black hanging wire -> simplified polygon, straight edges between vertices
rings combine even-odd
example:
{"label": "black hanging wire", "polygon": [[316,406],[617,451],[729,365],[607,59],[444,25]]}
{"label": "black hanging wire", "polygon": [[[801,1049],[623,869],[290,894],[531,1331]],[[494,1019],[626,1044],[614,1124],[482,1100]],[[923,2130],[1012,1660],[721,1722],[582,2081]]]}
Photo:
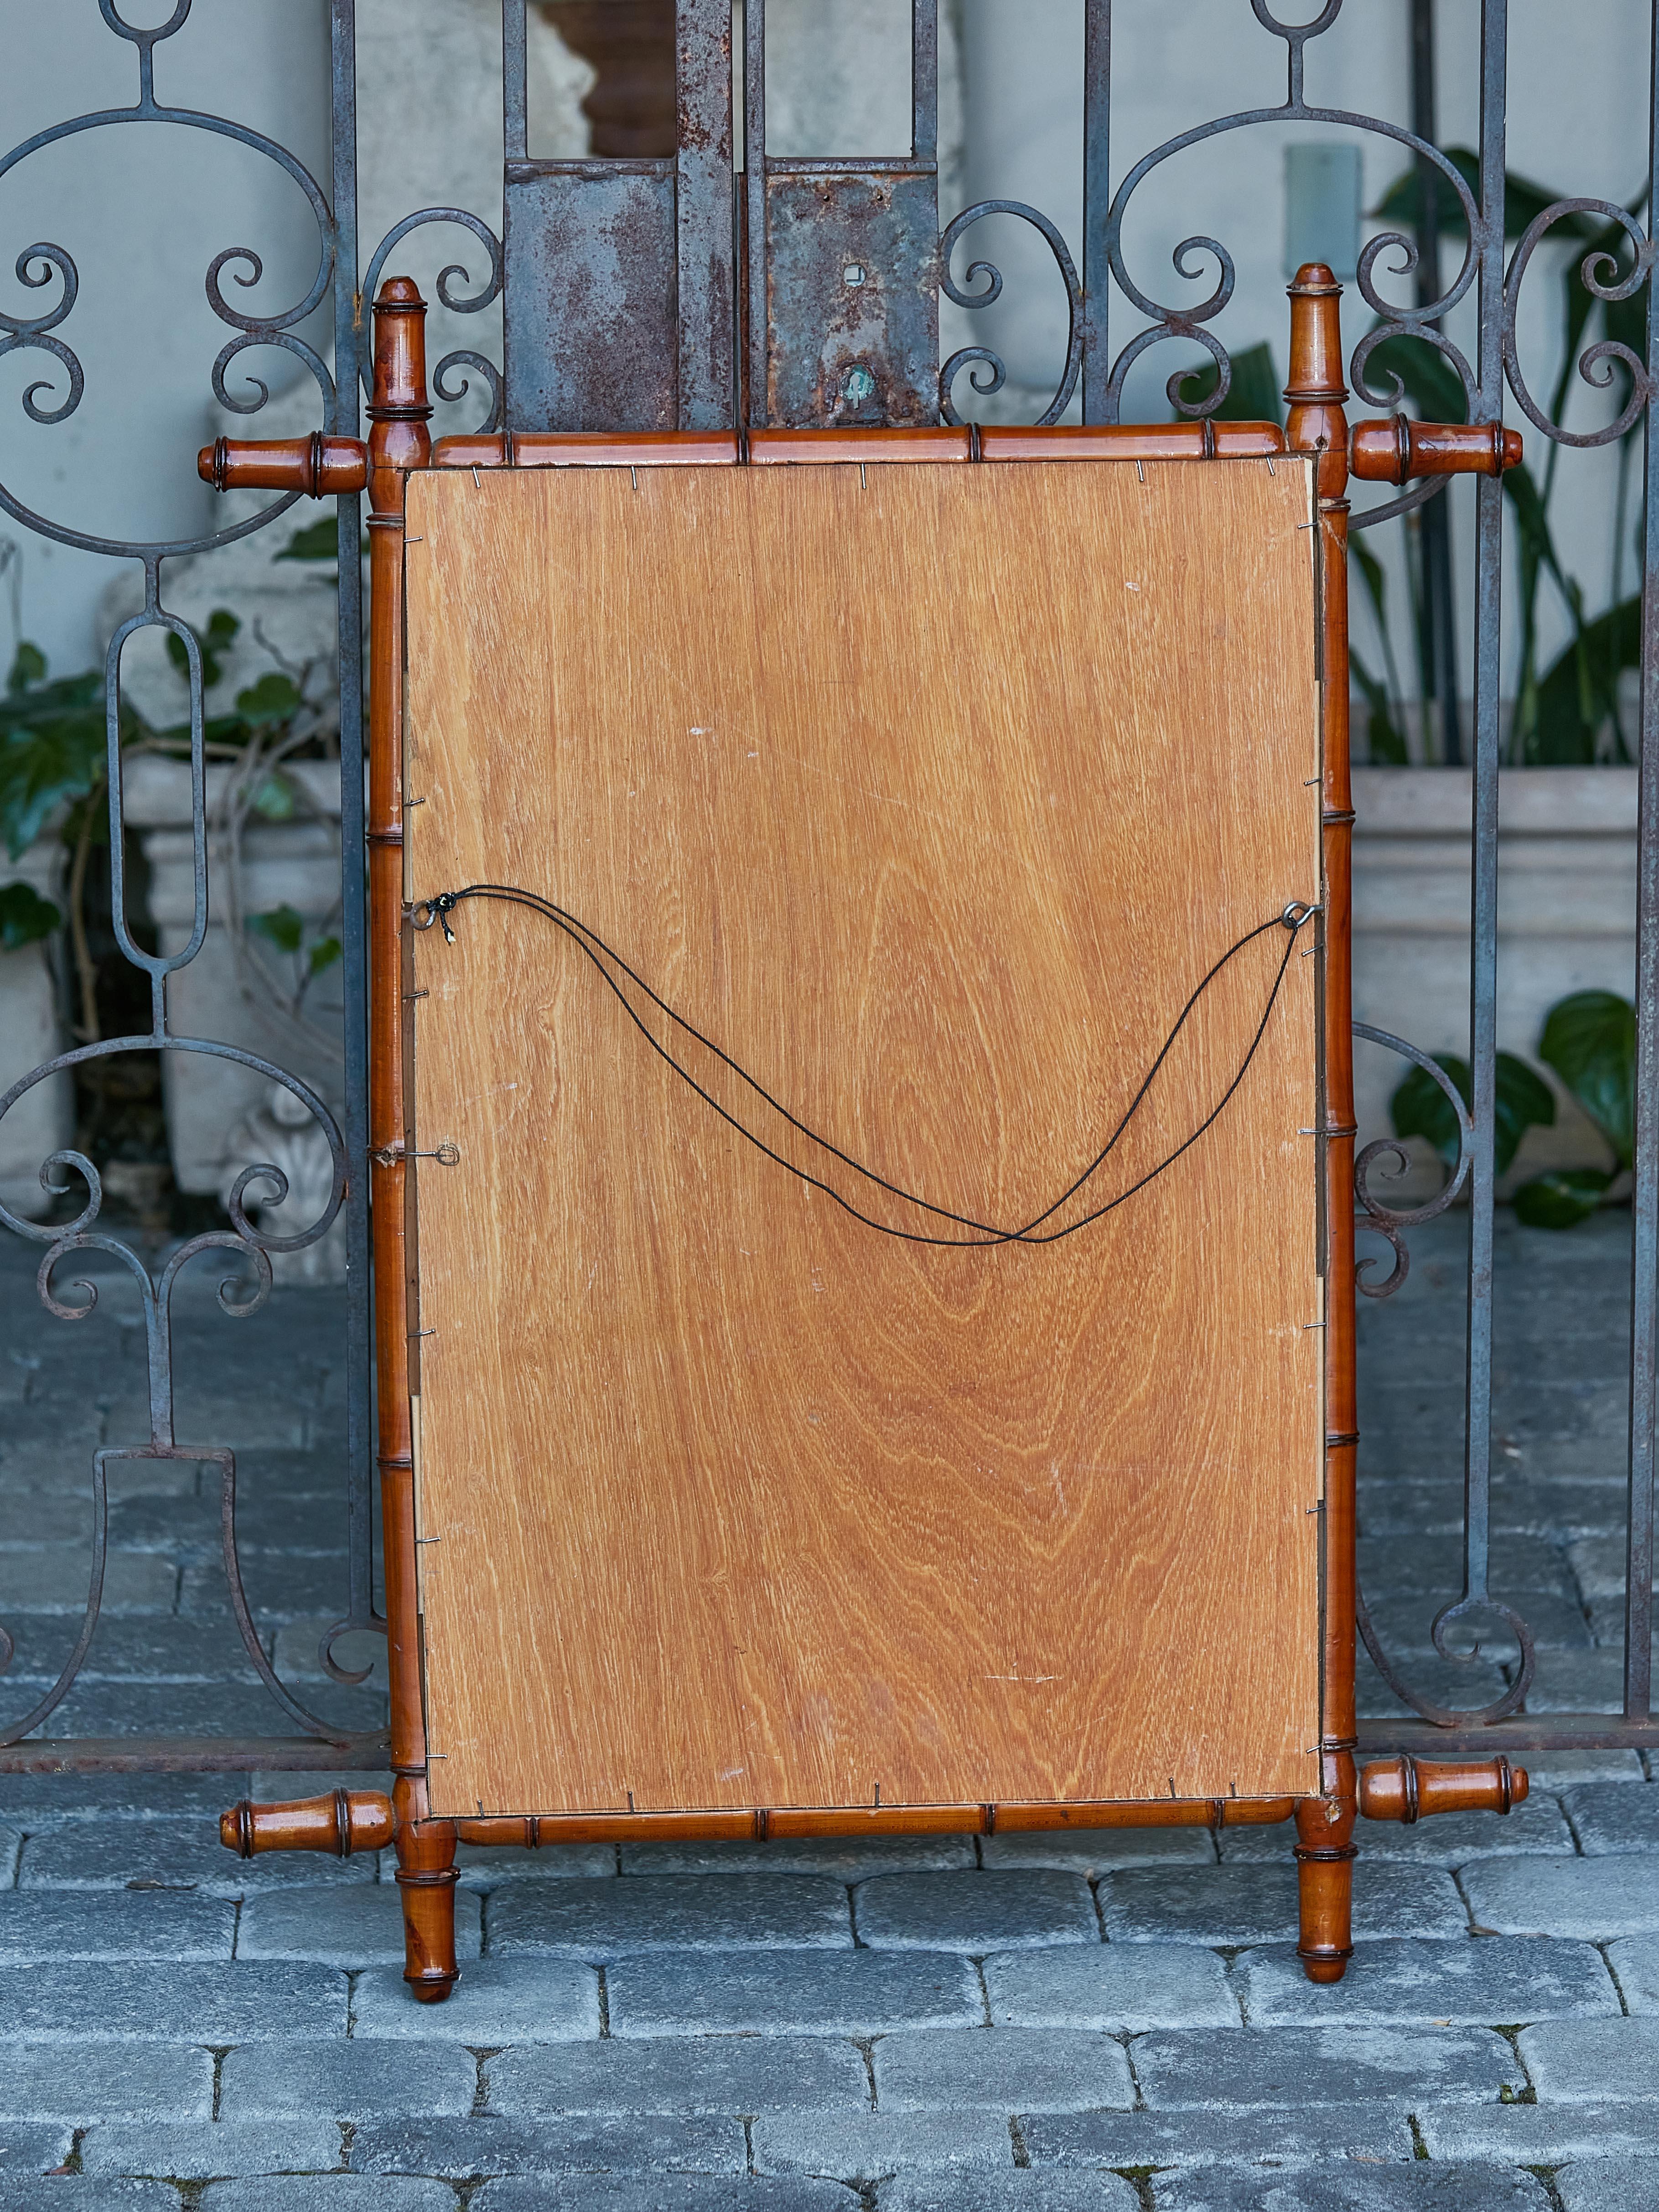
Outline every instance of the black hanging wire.
{"label": "black hanging wire", "polygon": [[[681,1015],[591,927],[553,902],[520,886],[477,884],[416,902],[412,914],[414,927],[423,931],[441,923],[446,941],[457,941],[448,917],[465,901],[481,899],[524,908],[554,923],[585,955],[653,1050],[738,1135],[787,1172],[825,1194],[862,1224],[900,1241],[954,1249],[982,1249],[1017,1243],[1046,1246],[1067,1237],[1112,1212],[1160,1176],[1208,1131],[1240,1086],[1264,1036],[1302,927],[1321,909],[1315,904],[1292,900],[1278,914],[1251,929],[1220,956],[1192,992],[1160,1050],[1106,1143],[1066,1189],[1024,1226],[1007,1230],[952,1211],[909,1192],[854,1158],[796,1116],[723,1049]],[[1218,1102],[1198,1127],[1154,1167],[1117,1195],[1076,1220],[1054,1229],[1044,1226],[1095,1175],[1117,1146],[1202,995],[1231,961],[1256,939],[1278,927],[1286,931],[1285,949],[1250,1044]],[[653,1035],[606,963],[612,963],[678,1029],[707,1049],[797,1132],[868,1182],[934,1217],[977,1233],[968,1237],[933,1236],[894,1227],[861,1212],[830,1184],[811,1175],[769,1146],[720,1103]]]}

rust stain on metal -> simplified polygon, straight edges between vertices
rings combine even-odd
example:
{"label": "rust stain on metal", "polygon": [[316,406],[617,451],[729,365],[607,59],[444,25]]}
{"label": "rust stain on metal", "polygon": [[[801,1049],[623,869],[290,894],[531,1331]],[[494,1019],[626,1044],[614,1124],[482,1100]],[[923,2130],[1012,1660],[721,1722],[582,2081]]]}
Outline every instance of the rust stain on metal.
{"label": "rust stain on metal", "polygon": [[768,179],[768,420],[781,427],[933,424],[938,420],[936,179],[929,173],[864,173],[774,174]]}

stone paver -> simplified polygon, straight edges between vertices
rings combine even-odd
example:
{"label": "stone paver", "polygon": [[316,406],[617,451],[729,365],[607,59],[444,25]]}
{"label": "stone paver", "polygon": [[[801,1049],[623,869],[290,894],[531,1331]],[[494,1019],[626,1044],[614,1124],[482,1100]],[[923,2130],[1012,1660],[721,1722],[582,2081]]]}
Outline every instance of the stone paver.
{"label": "stone paver", "polygon": [[935,1838],[783,1838],[765,1842],[631,1844],[621,1847],[621,1870],[624,1875],[714,1874],[822,1875],[850,1883],[887,1873],[917,1873],[972,1869],[977,1862],[972,1837],[942,1836]]}
{"label": "stone paver", "polygon": [[687,2175],[505,2178],[488,2182],[470,2199],[470,2212],[863,2212],[862,2200],[842,2184],[816,2179],[732,2179]]}
{"label": "stone paver", "polygon": [[[508,1882],[602,1876],[616,1874],[617,1853],[614,1845],[556,1845],[533,1850],[461,1844],[458,1847],[456,1862],[462,1885],[471,1888],[486,1891]],[[380,1879],[383,1884],[392,1881],[396,1865],[395,1852],[381,1854]]]}
{"label": "stone paver", "polygon": [[[242,1906],[235,1938],[238,1960],[310,1960],[346,1968],[404,1964],[403,1921],[398,1893],[390,1880],[381,1884],[298,1887],[249,1899]],[[462,1889],[456,1899],[457,1956],[461,1964],[478,1958],[482,1940],[482,1911],[477,1893]],[[0,1900],[0,1940],[3,1939],[3,1900]]]}
{"label": "stone paver", "polygon": [[954,1950],[975,1955],[1047,1945],[1099,1942],[1100,1928],[1087,1882],[1079,1875],[1036,1869],[954,1875],[886,1875],[860,1883],[854,1894],[859,1941],[872,1948],[927,1951]]}
{"label": "stone paver", "polygon": [[534,2122],[483,2118],[420,2121],[374,2121],[356,2127],[349,2155],[352,2171],[369,2174],[427,2173],[461,2179],[504,2173],[637,2172],[685,2170],[726,2174],[744,2174],[748,2164],[744,2130],[740,2119],[721,2116],[634,2114],[568,2116]]}
{"label": "stone paver", "polygon": [[1448,1942],[1394,1942],[1358,1946],[1341,1984],[1323,1989],[1310,1984],[1292,1948],[1268,1948],[1245,1953],[1234,1971],[1249,2022],[1259,2027],[1323,2021],[1348,2025],[1412,2021],[1445,2025],[1511,2025],[1532,2020],[1618,2014],[1619,1998],[1601,1954],[1586,1942],[1467,1939]]}
{"label": "stone paver", "polygon": [[1650,2154],[1638,2159],[1600,2158],[1584,2160],[1558,2167],[1552,2179],[1564,2212],[1659,2212],[1659,2160]]}
{"label": "stone paver", "polygon": [[198,2199],[202,2212],[459,2212],[454,2191],[432,2179],[368,2179],[330,2176],[224,2180],[210,2185]]}
{"label": "stone paver", "polygon": [[1659,1937],[1639,1936],[1625,1939],[1608,1945],[1605,1953],[1621,1991],[1626,2009],[1632,2014],[1659,2014]]}
{"label": "stone paver", "polygon": [[18,1875],[20,1889],[129,1889],[139,1887],[235,1898],[266,1888],[372,1882],[375,1869],[372,1858],[340,1859],[317,1853],[266,1853],[245,1861],[223,1848],[216,1832],[199,1820],[70,1825],[27,1841]]}
{"label": "stone paver", "polygon": [[1581,1850],[1588,1856],[1659,1850],[1659,1787],[1632,1790],[1615,1784],[1586,1784],[1563,1792],[1562,1807],[1571,1820]]}
{"label": "stone paver", "polygon": [[844,1954],[808,1952],[774,1953],[755,1960],[737,1954],[624,1960],[607,1974],[611,2029],[613,2035],[641,2036],[741,2032],[872,2035],[896,2029],[978,2026],[985,2021],[979,1978],[966,1960],[953,1954],[858,1952]]}
{"label": "stone paver", "polygon": [[316,2112],[343,2122],[405,2116],[465,2116],[474,2108],[477,2063],[465,2048],[441,2046],[412,2054],[407,2042],[365,2040],[361,2035],[350,2041],[271,2048],[253,2046],[227,2052],[221,2075],[219,2117],[248,2122]]}
{"label": "stone paver", "polygon": [[1008,2172],[896,2176],[882,2184],[876,2197],[879,2212],[1136,2212],[1140,2200],[1132,2183],[1116,2175],[1052,2170],[1042,2172],[1022,2169]]}
{"label": "stone paver", "polygon": [[1216,1848],[1207,1826],[1161,1828],[1079,1829],[1011,1833],[1000,1832],[981,1840],[981,1863],[988,1869],[1043,1867],[1079,1874],[1091,1880],[1108,1871],[1155,1864],[1207,1865],[1215,1863]]}
{"label": "stone paver", "polygon": [[[1641,2018],[1552,2021],[1523,2029],[1517,2045],[1540,2102],[1595,2104],[1659,2100],[1659,2018]],[[1655,2117],[1656,2147],[1659,2148],[1659,2114]]]}
{"label": "stone paver", "polygon": [[60,2205],[63,2212],[179,2212],[179,2198],[177,2190],[163,2181],[72,2176],[46,2183],[39,2179],[25,2181],[0,2178],[0,2212],[49,2212]]}
{"label": "stone paver", "polygon": [[[551,1959],[483,1960],[470,1965],[444,2004],[430,2006],[412,2002],[398,1967],[370,1968],[356,1979],[352,2002],[353,2033],[365,2038],[444,2042],[497,2047],[518,2042],[558,2042],[596,2038],[601,2031],[598,1981],[592,1970],[575,1960]],[[410,2065],[422,2063],[411,2053]]]}
{"label": "stone paver", "polygon": [[1652,2154],[1659,2136],[1652,2104],[1583,2106],[1540,2103],[1483,2107],[1425,2107],[1416,2115],[1421,2136],[1431,2159],[1483,2159],[1515,2166],[1553,2166],[1572,2160]]}
{"label": "stone paver", "polygon": [[237,1913],[234,1902],[167,1892],[99,1892],[41,1890],[31,1892],[0,1891],[0,1965],[66,1960],[229,1960],[237,1929]]}
{"label": "stone paver", "polygon": [[511,2048],[485,2062],[489,2111],[505,2116],[630,2112],[753,2114],[769,2110],[821,2108],[840,2112],[866,2111],[870,2106],[869,2078],[863,2057],[852,2043],[823,2037],[704,2035],[691,2039],[626,2042],[613,2036],[600,2044]]}
{"label": "stone paver", "polygon": [[778,1877],[764,1883],[726,1875],[618,1880],[613,1876],[536,1884],[519,1882],[489,1900],[489,1941],[491,1956],[557,1952],[601,1964],[641,1953],[791,1948],[852,1948],[853,1936],[846,1887],[826,1877]]}
{"label": "stone paver", "polygon": [[1407,2116],[1400,2110],[1372,2106],[1316,2108],[1305,2112],[1036,2114],[1023,2120],[1021,2130],[1032,2166],[1132,2167],[1273,2165],[1285,2170],[1353,2158],[1374,2163],[1409,2162],[1415,2154]]}
{"label": "stone paver", "polygon": [[1146,2105],[1152,2110],[1191,2109],[1225,2112],[1258,2108],[1363,2105],[1371,2101],[1413,2106],[1423,2100],[1485,2102],[1525,2089],[1526,2080],[1508,2043],[1488,2029],[1332,2028],[1247,2030],[1227,2039],[1200,2033],[1155,2033],[1137,2039],[1130,2048]]}
{"label": "stone paver", "polygon": [[755,2121],[752,2132],[755,2171],[762,2174],[805,2173],[866,2183],[902,2170],[931,2170],[951,2172],[1012,2167],[1012,2139],[1007,2120],[982,2110],[845,2116],[803,2113],[765,2114]]}
{"label": "stone paver", "polygon": [[348,1986],[343,1973],[313,1965],[234,1961],[223,1964],[174,1963],[161,1970],[140,1963],[39,1964],[14,1966],[0,1976],[0,2044],[14,2039],[37,2043],[131,2042],[230,2044],[256,2040],[300,2040],[344,2032]]}
{"label": "stone paver", "polygon": [[1659,1933],[1659,1856],[1644,1857],[1622,1855],[1595,1859],[1486,1860],[1468,1866],[1462,1875],[1475,1928],[1504,1935],[1555,1935],[1595,1941],[1626,1936]]}
{"label": "stone paver", "polygon": [[1153,2177],[1152,2200],[1157,2212],[1545,2212],[1551,2202],[1542,2181],[1530,2173],[1458,2165],[1419,2163],[1380,2172],[1358,2164],[1350,2170],[1298,2173],[1292,2184],[1271,2176],[1210,2172],[1194,2178]]}
{"label": "stone paver", "polygon": [[1054,1948],[989,1958],[983,1964],[992,2019],[999,2025],[1025,2027],[1066,2027],[1110,2031],[1187,2027],[1235,2027],[1240,2024],[1240,2008],[1221,1959],[1212,1952],[1187,1945],[1119,1942],[1100,1947]]}
{"label": "stone paver", "polygon": [[290,2116],[280,2124],[231,2119],[145,2126],[104,2123],[88,2129],[80,2148],[83,2170],[89,2174],[132,2174],[199,2181],[221,2177],[325,2172],[343,2166],[339,2129],[325,2119]]}
{"label": "stone paver", "polygon": [[[1116,1942],[1186,1942],[1211,1946],[1252,1945],[1295,1937],[1297,1926],[1297,1875],[1288,1854],[1279,1865],[1223,1865],[1209,1869],[1146,1870],[1110,1875],[1099,1886],[1101,1913],[1109,1937]],[[1464,1933],[1468,1917],[1450,1876],[1435,1869],[1363,1863],[1355,1870],[1354,1919],[1355,1940],[1373,1941],[1394,1936],[1437,1937]]]}
{"label": "stone paver", "polygon": [[213,2109],[213,2064],[210,2051],[198,2048],[145,2047],[135,2050],[88,2042],[78,2049],[9,2040],[0,2054],[0,2118],[9,2120],[47,2119],[83,2124],[101,2119],[166,2120],[210,2118]]}
{"label": "stone paver", "polygon": [[1108,2034],[1070,2029],[992,2029],[885,2036],[873,2045],[873,2063],[878,2106],[883,2112],[991,2109],[1001,2112],[1088,2110],[1101,2107],[1132,2109],[1136,2100],[1127,2059],[1121,2045]]}

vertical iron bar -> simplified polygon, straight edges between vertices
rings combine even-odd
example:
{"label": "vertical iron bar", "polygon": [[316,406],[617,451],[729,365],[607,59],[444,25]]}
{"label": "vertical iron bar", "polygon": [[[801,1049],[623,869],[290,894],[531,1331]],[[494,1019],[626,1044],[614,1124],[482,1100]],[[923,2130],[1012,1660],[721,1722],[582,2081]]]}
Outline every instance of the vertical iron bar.
{"label": "vertical iron bar", "polygon": [[[1498,478],[1478,479],[1475,581],[1476,633],[1472,861],[1470,1027],[1474,1125],[1468,1304],[1464,1596],[1485,1595],[1488,1579],[1494,1164],[1502,486]],[[1479,392],[1481,420],[1497,422],[1502,415],[1507,0],[1483,0],[1481,33]]]}
{"label": "vertical iron bar", "polygon": [[[339,497],[337,548],[344,1066],[343,1131],[349,1176],[343,1210],[347,1250],[346,1431],[349,1613],[356,1621],[373,1617],[374,1465],[368,1169],[367,956],[365,934],[362,751],[361,501],[356,495]],[[331,196],[337,240],[334,284],[335,374],[334,433],[349,438],[359,434],[364,318],[358,287],[355,0],[332,0],[331,33]]]}
{"label": "vertical iron bar", "polygon": [[504,158],[507,162],[527,160],[526,47],[526,0],[501,0]]}
{"label": "vertical iron bar", "polygon": [[[1632,1297],[1629,1482],[1624,1711],[1629,1719],[1645,1719],[1650,1711],[1656,1400],[1656,1370],[1659,1362],[1659,441],[1655,435],[1651,381],[1659,374],[1659,283],[1650,270],[1647,288],[1646,364],[1650,392],[1644,428],[1644,552],[1639,759],[1637,1016],[1632,1206]],[[1659,227],[1655,191],[1659,178],[1659,0],[1651,16],[1649,236]]]}
{"label": "vertical iron bar", "polygon": [[734,285],[739,281],[733,254],[733,216],[732,15],[729,0],[681,0],[676,12],[676,151],[675,210],[678,336],[677,422],[681,429],[709,430],[730,427],[735,421],[737,361],[731,346]]}
{"label": "vertical iron bar", "polygon": [[912,33],[912,156],[920,161],[932,161],[937,159],[938,132],[938,77],[939,0],[911,0]]}
{"label": "vertical iron bar", "polygon": [[1083,289],[1082,413],[1085,425],[1115,420],[1117,409],[1100,396],[1110,379],[1108,335],[1110,277],[1106,232],[1111,198],[1109,161],[1111,0],[1086,0],[1085,25],[1083,229],[1079,273]]}
{"label": "vertical iron bar", "polygon": [[[1463,757],[1461,720],[1449,488],[1419,512],[1422,561],[1424,706],[1433,697],[1440,706],[1443,763],[1461,765]],[[1416,297],[1419,308],[1431,304],[1441,296],[1440,179],[1434,164],[1420,155],[1417,157]],[[1412,131],[1430,144],[1437,144],[1434,0],[1412,0]]]}
{"label": "vertical iron bar", "polygon": [[768,420],[768,354],[770,319],[767,273],[764,0],[744,0],[744,182],[747,222],[746,316],[749,340],[746,428],[763,427]]}

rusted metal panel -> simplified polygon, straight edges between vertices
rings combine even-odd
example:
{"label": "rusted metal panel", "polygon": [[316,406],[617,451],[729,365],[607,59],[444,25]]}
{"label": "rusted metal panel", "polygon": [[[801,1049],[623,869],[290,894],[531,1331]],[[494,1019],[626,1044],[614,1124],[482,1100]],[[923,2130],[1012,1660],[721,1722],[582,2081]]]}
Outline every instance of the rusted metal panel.
{"label": "rusted metal panel", "polygon": [[606,162],[509,163],[506,173],[504,356],[507,424],[523,430],[665,430],[678,427],[679,313],[675,185],[672,161]]}
{"label": "rusted metal panel", "polygon": [[930,425],[939,422],[937,181],[931,165],[850,169],[804,163],[769,166],[766,181],[766,422],[775,426]]}

